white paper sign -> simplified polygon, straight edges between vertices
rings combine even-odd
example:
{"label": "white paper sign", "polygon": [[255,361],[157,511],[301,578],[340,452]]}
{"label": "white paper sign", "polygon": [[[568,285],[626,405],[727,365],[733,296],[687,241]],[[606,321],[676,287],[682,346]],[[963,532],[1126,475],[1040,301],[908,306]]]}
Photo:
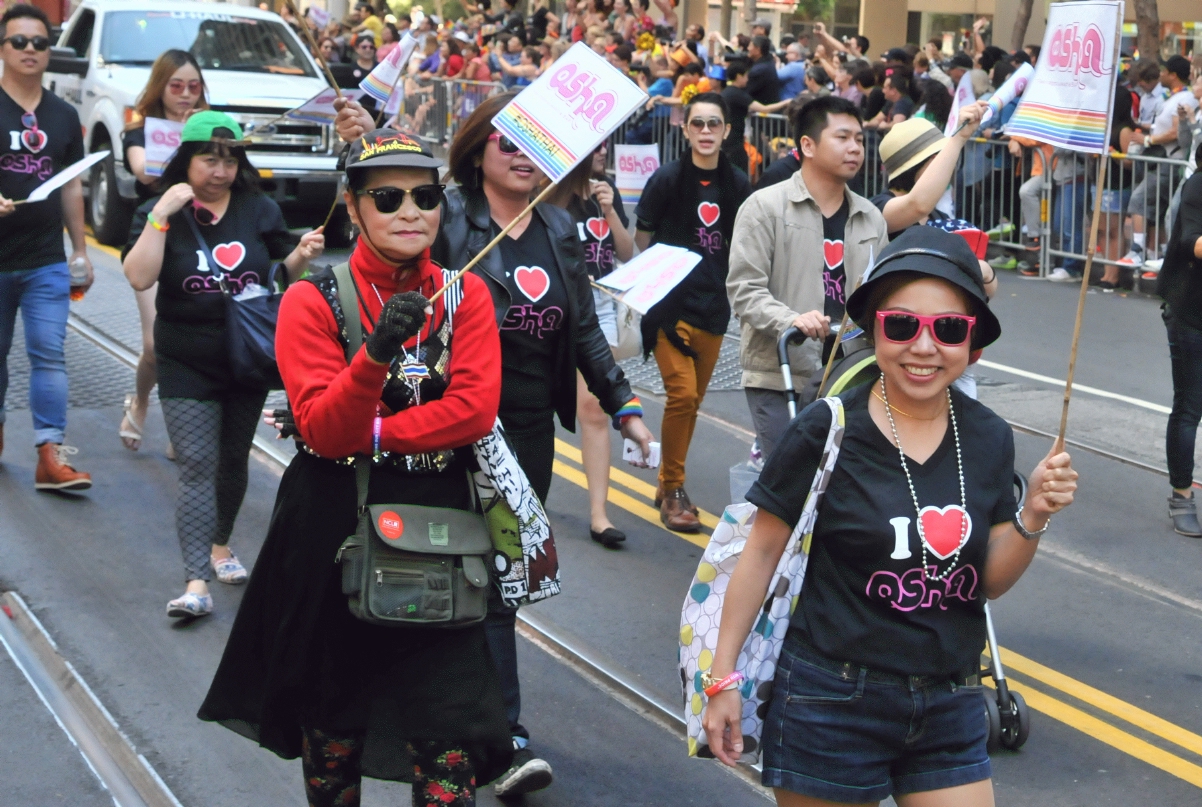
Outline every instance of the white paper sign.
{"label": "white paper sign", "polygon": [[600,279],[597,283],[623,293],[620,298],[624,304],[644,316],[652,306],[659,302],[686,277],[701,260],[701,256],[685,248],[658,244],[648,249],[620,268]]}
{"label": "white paper sign", "polygon": [[161,176],[166,166],[179,148],[184,123],[151,117],[147,117],[144,124],[145,144],[145,172],[152,176]]}
{"label": "white paper sign", "polygon": [[493,125],[510,139],[556,183],[588,155],[619,125],[647,100],[648,96],[631,80],[580,41],[566,52],[532,84],[526,88],[492,119]]}
{"label": "white paper sign", "polygon": [[615,149],[616,183],[623,202],[629,204],[637,204],[649,178],[660,166],[659,148],[657,144],[643,145],[629,145],[617,144]]}
{"label": "white paper sign", "polygon": [[945,127],[945,136],[953,137],[958,127],[958,120],[961,107],[972,104],[975,100],[975,95],[972,88],[971,71],[965,71],[960,80],[953,96],[953,103]]}
{"label": "white paper sign", "polygon": [[[296,109],[288,111],[285,115],[288,119],[325,124],[332,124],[336,116],[334,101],[339,97],[336,89],[327,87]],[[345,89],[340,91],[345,98],[357,101],[365,93],[361,90],[355,89]]]}
{"label": "white paper sign", "polygon": [[82,174],[94,165],[109,156],[111,152],[107,149],[92,154],[77,162],[65,168],[32,191],[27,199],[20,201],[28,203],[38,202],[46,200],[51,193]]}
{"label": "white paper sign", "polygon": [[1119,26],[1123,18],[1123,1],[1083,0],[1069,3],[1053,3],[1049,6],[1045,37],[1034,75],[1006,129],[1009,135],[1026,137],[1056,146],[1094,154],[1105,153],[1109,147],[1109,124],[1118,69]]}
{"label": "white paper sign", "polygon": [[330,24],[330,14],[323,9],[310,5],[306,12],[307,16],[317,25],[319,29],[323,30]]}
{"label": "white paper sign", "polygon": [[979,124],[984,125],[996,115],[1000,115],[1002,109],[1016,98],[1024,93],[1034,72],[1034,68],[1029,64],[1023,64],[1018,67],[988,101],[988,105],[983,114]]}

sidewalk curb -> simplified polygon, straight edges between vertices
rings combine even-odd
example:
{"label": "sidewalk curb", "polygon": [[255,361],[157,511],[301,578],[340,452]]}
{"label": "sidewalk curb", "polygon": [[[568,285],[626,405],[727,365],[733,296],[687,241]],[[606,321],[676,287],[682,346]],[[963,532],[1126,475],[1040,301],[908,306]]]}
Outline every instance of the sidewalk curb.
{"label": "sidewalk curb", "polygon": [[[56,643],[16,591],[0,593],[0,605],[37,663],[42,666],[56,692],[45,694],[33,679],[35,672],[22,669],[57,721],[84,756],[93,771],[109,791],[118,807],[183,807],[147,759],[140,754],[109,712],[70,663],[60,655]],[[88,749],[88,745],[96,745],[111,758],[111,762],[127,782],[110,782],[111,776],[102,774]],[[61,696],[74,715],[62,715],[51,702],[55,694]],[[83,731],[92,737],[75,736]],[[75,723],[75,732],[68,726]],[[123,799],[121,790],[127,791]]]}

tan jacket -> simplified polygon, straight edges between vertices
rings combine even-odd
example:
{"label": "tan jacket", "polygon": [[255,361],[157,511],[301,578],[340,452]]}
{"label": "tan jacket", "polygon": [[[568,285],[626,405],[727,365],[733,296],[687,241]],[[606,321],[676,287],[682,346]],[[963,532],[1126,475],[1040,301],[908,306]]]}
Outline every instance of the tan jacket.
{"label": "tan jacket", "polygon": [[[800,313],[824,309],[824,243],[822,215],[798,171],[791,179],[754,193],[740,208],[734,224],[727,282],[728,298],[741,324],[741,344],[742,384],[746,387],[784,390],[776,349],[778,339]],[[848,190],[849,211],[844,238],[844,264],[848,294],[855,289],[871,255],[878,256],[888,243],[885,218],[870,201]],[[789,351],[795,386],[801,387],[820,365],[821,347],[817,340],[807,340]]]}

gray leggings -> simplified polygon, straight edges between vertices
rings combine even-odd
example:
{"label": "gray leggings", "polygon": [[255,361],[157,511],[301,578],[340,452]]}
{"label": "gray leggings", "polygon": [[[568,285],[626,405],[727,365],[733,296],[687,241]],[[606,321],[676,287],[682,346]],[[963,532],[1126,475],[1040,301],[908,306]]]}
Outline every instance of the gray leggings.
{"label": "gray leggings", "polygon": [[219,400],[200,400],[181,398],[164,398],[161,402],[168,433],[175,450],[180,471],[176,523],[187,581],[210,580],[210,557],[212,545],[226,545],[248,485],[248,457],[266,393],[229,393]]}

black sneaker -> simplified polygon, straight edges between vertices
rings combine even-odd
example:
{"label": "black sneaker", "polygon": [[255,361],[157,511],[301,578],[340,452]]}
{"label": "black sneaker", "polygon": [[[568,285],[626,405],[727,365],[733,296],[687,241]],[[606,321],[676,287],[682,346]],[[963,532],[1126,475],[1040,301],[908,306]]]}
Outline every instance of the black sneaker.
{"label": "black sneaker", "polygon": [[537,757],[527,748],[515,749],[512,766],[496,781],[494,793],[498,797],[509,797],[545,789],[552,783],[553,778],[551,766],[545,761]]}

